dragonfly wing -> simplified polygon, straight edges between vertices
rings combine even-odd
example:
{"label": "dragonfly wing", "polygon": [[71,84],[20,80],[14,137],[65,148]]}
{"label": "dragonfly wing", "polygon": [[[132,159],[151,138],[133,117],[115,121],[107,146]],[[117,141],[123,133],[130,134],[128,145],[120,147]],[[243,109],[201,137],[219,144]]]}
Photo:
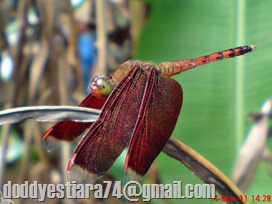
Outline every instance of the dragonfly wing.
{"label": "dragonfly wing", "polygon": [[[43,139],[45,139],[51,136],[56,139],[61,140],[71,141],[84,132],[87,128],[91,126],[92,123],[88,123],[69,121],[61,121],[63,122],[59,122],[54,125],[44,134]],[[79,106],[97,109],[101,109],[103,106],[106,100],[106,98],[100,99],[97,98],[90,93],[79,105]]]}
{"label": "dragonfly wing", "polygon": [[[142,117],[138,121],[132,134],[125,165],[125,172],[127,173],[130,180],[139,179],[137,178],[145,175],[152,163],[161,151],[170,137],[175,127],[182,104],[183,95],[181,86],[173,79],[156,74],[155,87],[153,90],[147,87],[148,94],[145,95],[142,106],[144,106],[146,110]],[[150,87],[154,86],[153,83],[147,85]]]}
{"label": "dragonfly wing", "polygon": [[103,175],[111,166],[124,149],[129,141],[137,118],[143,94],[146,81],[146,73],[137,66],[135,67],[127,67],[131,69],[128,73],[113,90],[103,108],[98,120],[93,124],[84,136],[75,150],[68,165],[68,173],[70,181],[75,180],[81,183],[90,182],[94,182],[98,177]]}

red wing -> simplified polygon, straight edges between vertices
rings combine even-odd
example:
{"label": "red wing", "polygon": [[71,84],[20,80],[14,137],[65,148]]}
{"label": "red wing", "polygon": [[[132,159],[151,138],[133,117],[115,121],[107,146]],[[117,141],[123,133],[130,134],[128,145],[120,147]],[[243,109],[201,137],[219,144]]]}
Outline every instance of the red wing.
{"label": "red wing", "polygon": [[[69,141],[74,139],[81,134],[89,127],[90,127],[92,123],[88,123],[69,121],[61,121],[63,122],[59,122],[54,125],[44,134],[43,139],[45,139],[49,136],[52,136],[57,139],[61,140],[65,140]],[[101,109],[103,106],[106,100],[106,98],[100,99],[97,98],[90,93],[79,105],[79,106],[97,109]]]}
{"label": "red wing", "polygon": [[143,105],[146,110],[141,120],[139,120],[135,126],[129,147],[125,165],[125,172],[128,172],[130,179],[134,180],[141,176],[145,175],[152,163],[161,151],[170,137],[175,127],[179,114],[182,104],[183,99],[181,86],[174,80],[165,76],[157,75],[158,78],[155,80],[156,86],[152,93],[149,91],[151,96],[150,98],[146,98],[150,95],[148,94],[144,97],[143,102],[146,101]]}
{"label": "red wing", "polygon": [[68,166],[68,173],[70,181],[74,180],[81,182],[85,180],[88,182],[94,182],[97,178],[105,173],[112,165],[116,159],[123,151],[129,141],[136,122],[142,98],[146,81],[146,74],[137,64],[133,67],[127,66],[130,70],[129,72],[113,90],[103,108],[98,120],[94,123],[83,137],[72,156]]}

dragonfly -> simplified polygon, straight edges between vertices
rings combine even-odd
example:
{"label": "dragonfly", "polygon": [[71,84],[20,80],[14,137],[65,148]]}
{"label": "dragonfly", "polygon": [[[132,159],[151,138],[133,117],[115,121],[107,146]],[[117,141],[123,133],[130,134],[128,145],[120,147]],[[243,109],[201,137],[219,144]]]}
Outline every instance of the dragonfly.
{"label": "dragonfly", "polygon": [[192,59],[169,62],[164,62],[158,65],[148,62],[132,60],[123,63],[116,71],[113,75],[107,78],[100,75],[94,78],[90,85],[90,92],[82,102],[78,105],[80,106],[102,110],[96,122],[88,123],[69,121],[63,121],[55,124],[43,135],[43,141],[52,136],[55,139],[69,141],[73,140],[84,132],[83,136],[73,152],[69,162],[67,170],[69,181],[73,180],[92,183],[105,174],[111,167],[123,151],[127,148],[127,153],[124,165],[124,172],[131,181],[133,179],[138,180],[146,174],[153,162],[162,150],[170,137],[174,129],[182,106],[183,98],[183,91],[181,85],[170,77],[187,70],[209,63],[246,54],[254,50],[257,46],[247,45],[233,48]]}

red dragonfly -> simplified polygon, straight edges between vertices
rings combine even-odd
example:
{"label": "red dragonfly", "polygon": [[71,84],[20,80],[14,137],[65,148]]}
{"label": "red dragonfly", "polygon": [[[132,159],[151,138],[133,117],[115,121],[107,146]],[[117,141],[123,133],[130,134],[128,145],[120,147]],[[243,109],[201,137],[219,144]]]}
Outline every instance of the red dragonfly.
{"label": "red dragonfly", "polygon": [[128,150],[124,166],[124,172],[128,175],[130,179],[136,179],[141,176],[145,175],[154,160],[162,150],[174,129],[181,109],[183,98],[183,94],[182,87],[175,80],[169,77],[192,68],[212,62],[245,54],[253,50],[256,46],[242,46],[207,55],[192,59],[173,62],[164,62],[157,66],[152,63],[131,60],[124,63],[119,68],[112,76],[107,79],[101,76],[96,77],[92,82],[90,86],[91,93],[78,105],[96,109],[101,109],[101,113],[96,121],[92,123],[84,123],[69,121],[65,121],[57,123],[47,131],[43,137],[44,140],[50,136],[60,140],[72,140],[82,133],[88,128],[86,132],[74,151],[68,165],[68,176],[70,180],[74,180],[88,182],[93,182],[109,170],[113,163],[127,146]]}

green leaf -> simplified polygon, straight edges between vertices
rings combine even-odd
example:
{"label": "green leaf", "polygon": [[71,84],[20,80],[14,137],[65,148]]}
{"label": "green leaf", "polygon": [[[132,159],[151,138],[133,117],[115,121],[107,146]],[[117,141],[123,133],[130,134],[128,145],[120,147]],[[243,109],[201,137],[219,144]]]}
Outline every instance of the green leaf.
{"label": "green leaf", "polygon": [[[145,2],[151,3],[151,12],[145,27],[142,33],[136,59],[141,60],[152,61],[156,63],[192,58],[241,45],[257,45],[257,49],[247,55],[214,63],[186,72],[174,77],[182,86],[184,91],[183,107],[173,136],[179,139],[200,153],[214,164],[228,176],[231,172],[240,146],[252,124],[247,122],[246,118],[250,111],[259,109],[265,99],[271,96],[272,89],[271,82],[272,71],[271,48],[272,41],[271,34],[272,22],[271,1],[267,0],[259,1],[225,1],[211,0],[207,1],[199,0],[159,0],[150,0]],[[164,184],[176,180],[180,180],[184,183],[199,183],[200,181],[178,163],[168,159],[163,154],[158,159]],[[270,195],[272,190],[271,179],[265,171],[262,162],[259,166],[251,187],[247,193],[250,202],[252,195]],[[196,200],[185,200],[184,203],[210,203],[210,201]],[[173,201],[179,203],[181,201]]]}

